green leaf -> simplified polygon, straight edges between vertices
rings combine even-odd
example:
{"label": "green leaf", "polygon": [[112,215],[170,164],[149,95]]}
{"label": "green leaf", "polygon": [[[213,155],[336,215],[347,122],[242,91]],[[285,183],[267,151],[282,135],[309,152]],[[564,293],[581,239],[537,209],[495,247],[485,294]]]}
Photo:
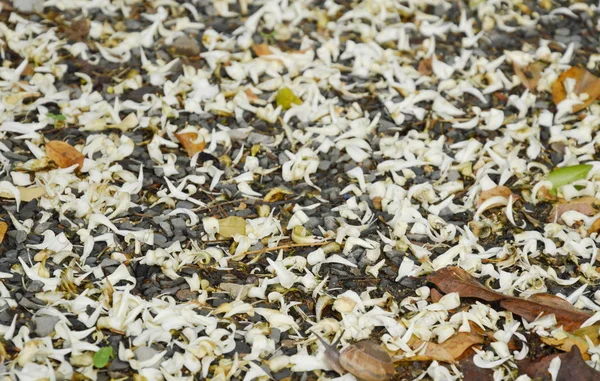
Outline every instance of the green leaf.
{"label": "green leaf", "polygon": [[93,357],[93,363],[96,368],[104,368],[114,356],[113,348],[109,346],[110,347],[103,347],[98,350],[99,351],[95,353]]}
{"label": "green leaf", "polygon": [[285,111],[291,108],[292,104],[302,104],[302,100],[294,94],[292,90],[286,87],[279,90],[276,96],[276,105],[282,107]]}
{"label": "green leaf", "polygon": [[219,234],[227,238],[232,238],[235,234],[246,235],[246,221],[244,218],[237,216],[231,216],[226,218],[219,220]]}
{"label": "green leaf", "polygon": [[62,114],[58,114],[48,113],[47,115],[51,118],[56,121],[65,121],[67,117]]}
{"label": "green leaf", "polygon": [[550,191],[551,195],[556,195],[556,192],[559,187],[566,185],[579,180],[585,179],[590,170],[594,167],[588,164],[581,164],[579,165],[570,166],[566,167],[558,168],[549,173],[548,177],[547,179],[554,185]]}

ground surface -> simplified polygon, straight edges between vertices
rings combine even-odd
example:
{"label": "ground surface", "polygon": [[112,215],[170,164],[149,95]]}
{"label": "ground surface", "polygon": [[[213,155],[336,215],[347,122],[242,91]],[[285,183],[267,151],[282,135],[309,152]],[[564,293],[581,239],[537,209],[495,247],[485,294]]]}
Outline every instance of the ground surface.
{"label": "ground surface", "polygon": [[[600,8],[577,1],[441,1],[437,0],[307,1],[135,1],[51,0],[4,3],[0,15],[0,165],[0,219],[5,232],[0,248],[0,371],[5,379],[50,380],[332,379],[337,377],[316,334],[342,348],[368,337],[392,356],[396,369],[394,380],[431,379],[436,380],[597,379],[600,357],[597,320],[600,307],[597,212],[600,104],[593,101],[598,83]],[[573,66],[578,72],[558,78]]]}

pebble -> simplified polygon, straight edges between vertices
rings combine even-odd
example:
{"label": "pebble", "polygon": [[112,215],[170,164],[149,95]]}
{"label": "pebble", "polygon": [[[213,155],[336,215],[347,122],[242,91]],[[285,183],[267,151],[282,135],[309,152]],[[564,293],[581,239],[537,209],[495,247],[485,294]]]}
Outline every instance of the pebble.
{"label": "pebble", "polygon": [[163,235],[158,233],[155,233],[154,236],[154,244],[159,247],[163,248],[168,247],[168,242],[167,238]]}
{"label": "pebble", "polygon": [[324,226],[325,230],[329,230],[334,231],[339,227],[339,225],[335,217],[331,216],[326,216],[324,219]]}
{"label": "pebble", "polygon": [[175,294],[175,295],[179,300],[186,301],[194,300],[198,295],[198,292],[189,290],[187,289],[179,289]]}
{"label": "pebble", "polygon": [[25,290],[32,293],[36,293],[42,291],[44,286],[44,283],[38,280],[34,280],[25,287]]}
{"label": "pebble", "polygon": [[55,331],[54,326],[59,322],[59,318],[54,316],[38,316],[33,318],[33,321],[35,325],[34,333],[39,337],[44,337],[48,336]]}
{"label": "pebble", "polygon": [[170,224],[169,223],[165,221],[166,222],[161,222],[159,225],[163,231],[166,237],[172,237],[173,235],[173,231]]}
{"label": "pebble", "polygon": [[171,45],[172,50],[174,54],[178,55],[191,56],[196,56],[200,54],[200,47],[197,41],[186,35],[179,37],[175,39]]}
{"label": "pebble", "polygon": [[[108,367],[108,371],[111,372],[123,371],[129,369],[129,363],[127,362],[122,361],[118,358],[114,358],[110,363]],[[114,351],[115,353],[118,351]]]}
{"label": "pebble", "polygon": [[[148,360],[160,353],[160,352],[150,347],[145,346],[141,346],[134,350],[134,354],[137,360],[141,362]],[[162,360],[158,357],[154,363],[146,363],[145,366],[149,368],[153,368],[158,369],[159,365]]]}
{"label": "pebble", "polygon": [[27,298],[23,297],[18,302],[19,305],[25,308],[33,310],[37,310],[45,306],[42,305],[39,305],[35,303],[31,300]]}
{"label": "pebble", "polygon": [[178,217],[169,220],[171,225],[173,226],[173,228],[182,230],[187,228],[186,221],[182,218]]}

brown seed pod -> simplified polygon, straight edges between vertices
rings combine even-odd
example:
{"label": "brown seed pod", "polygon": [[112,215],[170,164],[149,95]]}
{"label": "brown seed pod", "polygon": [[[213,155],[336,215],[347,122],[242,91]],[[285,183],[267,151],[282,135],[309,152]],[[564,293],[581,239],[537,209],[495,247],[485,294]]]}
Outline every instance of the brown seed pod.
{"label": "brown seed pod", "polygon": [[339,353],[332,345],[328,344],[321,338],[317,336],[326,347],[325,354],[332,367],[337,373],[342,374],[346,372],[350,373],[362,381],[387,381],[391,379],[395,372],[395,368],[392,360],[388,353],[377,344],[370,340],[363,340],[348,346]]}

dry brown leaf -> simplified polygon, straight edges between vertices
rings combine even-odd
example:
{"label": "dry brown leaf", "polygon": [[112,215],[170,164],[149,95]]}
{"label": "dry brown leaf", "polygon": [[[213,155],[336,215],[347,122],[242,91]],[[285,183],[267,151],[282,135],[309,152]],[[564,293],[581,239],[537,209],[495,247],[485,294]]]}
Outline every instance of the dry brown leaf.
{"label": "dry brown leaf", "polygon": [[0,243],[2,243],[4,239],[6,233],[8,229],[8,225],[6,222],[0,221]]}
{"label": "dry brown leaf", "polygon": [[573,199],[569,201],[562,201],[557,204],[555,204],[553,208],[548,217],[549,222],[556,220],[560,223],[564,223],[561,218],[562,214],[568,211],[576,211],[585,215],[590,216],[594,215],[597,211],[597,207],[600,203],[600,201],[594,197],[589,196],[587,197],[582,197]]}
{"label": "dry brown leaf", "polygon": [[84,155],[78,151],[73,147],[69,144],[61,141],[54,140],[46,143],[46,153],[49,159],[61,168],[67,168],[72,166],[76,164],[78,165],[77,169],[79,170],[83,167]]}
{"label": "dry brown leaf", "polygon": [[446,349],[450,353],[454,359],[458,359],[467,349],[474,345],[479,344],[484,344],[484,337],[473,332],[459,332],[442,343],[440,345]]}
{"label": "dry brown leaf", "polygon": [[[503,197],[507,199],[512,195],[514,200],[518,200],[519,196],[513,193],[508,187],[504,186],[497,186],[495,187],[481,192],[478,199],[477,204],[478,207],[487,200],[493,197],[499,196]],[[495,204],[489,207],[491,208],[499,206],[502,206],[502,204]]]}
{"label": "dry brown leaf", "polygon": [[481,368],[474,364],[473,355],[460,361],[459,365],[460,369],[463,374],[463,380],[489,381],[493,381],[494,379],[493,375],[494,373],[493,369]]}
{"label": "dry brown leaf", "polygon": [[573,67],[561,74],[552,86],[552,97],[555,104],[557,105],[567,97],[564,80],[570,78],[575,80],[575,85],[572,92],[578,95],[588,93],[588,98],[581,104],[577,104],[572,107],[572,112],[577,112],[585,108],[600,96],[600,79],[584,69],[576,67]]}
{"label": "dry brown leaf", "polygon": [[416,355],[414,356],[397,359],[394,361],[437,361],[449,363],[455,363],[455,360],[451,353],[448,352],[448,350],[439,344],[431,342],[426,342],[412,337],[408,344],[414,350],[419,349]]}
{"label": "dry brown leaf", "polygon": [[71,24],[65,31],[66,36],[70,39],[77,41],[84,41],[87,39],[90,29],[90,21],[84,18],[72,22]]}
{"label": "dry brown leaf", "polygon": [[480,283],[466,271],[461,268],[449,266],[441,269],[431,274],[427,278],[428,281],[435,284],[440,290],[447,294],[448,293],[457,292],[461,298],[470,297],[482,299],[489,302],[498,301],[506,298],[506,296],[489,289]]}
{"label": "dry brown leaf", "polygon": [[529,65],[525,67],[520,66],[513,62],[513,68],[516,74],[519,78],[524,86],[531,92],[536,92],[537,86],[539,81],[541,77],[542,69],[542,65],[538,62]]}
{"label": "dry brown leaf", "polygon": [[189,157],[193,157],[197,153],[203,151],[207,143],[202,138],[199,143],[195,141],[198,139],[198,134],[195,132],[187,132],[185,133],[179,133],[175,134],[175,135],[186,151]]}
{"label": "dry brown leaf", "polygon": [[542,186],[539,190],[537,194],[537,198],[541,201],[553,201],[557,199],[557,197],[556,196],[551,194],[549,189],[546,187]]}
{"label": "dry brown leaf", "polygon": [[457,292],[460,297],[471,297],[481,299],[490,302],[499,301],[501,307],[530,321],[534,320],[541,314],[545,315],[554,314],[558,324],[563,326],[565,330],[570,331],[578,329],[591,315],[577,309],[568,302],[561,298],[547,294],[537,294],[528,299],[524,299],[505,295],[493,291],[482,285],[473,277],[467,272],[460,268],[451,266],[439,270],[427,277],[427,280],[433,283],[441,290],[446,293]]}
{"label": "dry brown leaf", "polygon": [[430,76],[433,74],[432,65],[432,60],[433,56],[428,57],[430,58],[422,59],[420,62],[418,66],[418,72],[426,76]]}
{"label": "dry brown leaf", "polygon": [[258,57],[272,55],[273,53],[269,46],[269,45],[262,43],[260,44],[253,44],[251,48],[252,48],[253,51]]}
{"label": "dry brown leaf", "polygon": [[551,337],[540,337],[541,341],[556,348],[568,353],[575,344],[580,350],[585,361],[589,360],[591,356],[587,353],[589,346],[586,337],[590,339],[594,345],[600,344],[599,332],[600,330],[600,325],[593,325],[576,330],[572,332],[565,332],[567,337],[563,339],[558,339]]}
{"label": "dry brown leaf", "polygon": [[450,363],[456,363],[456,360],[470,347],[477,344],[481,344],[485,341],[482,336],[475,333],[465,332],[459,332],[442,343],[426,342],[419,339],[413,336],[408,344],[414,350],[419,349],[416,356],[397,359],[397,361],[438,361]]}
{"label": "dry brown leaf", "polygon": [[587,231],[587,235],[589,236],[593,233],[599,233],[600,231],[600,218],[597,218],[588,229]]}
{"label": "dry brown leaf", "polygon": [[443,296],[437,289],[433,288],[432,288],[430,292],[430,296],[432,304],[433,303],[437,303]]}
{"label": "dry brown leaf", "polygon": [[[566,353],[549,355],[539,359],[532,360],[528,359],[519,361],[517,363],[520,373],[526,374],[537,381],[548,381],[552,380],[559,381],[600,380],[600,372],[587,365],[583,358],[579,349],[577,346],[573,346],[570,352]],[[552,378],[548,371],[550,363],[556,357],[561,358],[561,365],[555,379]]]}
{"label": "dry brown leaf", "polygon": [[575,308],[568,302],[556,296],[547,294],[537,294],[528,299],[524,299],[512,297],[505,299],[500,302],[501,307],[510,311],[524,318],[529,321],[535,320],[540,314],[547,315],[554,314],[558,324],[563,326],[565,330],[570,331],[578,329],[582,323],[589,319],[590,315]]}

